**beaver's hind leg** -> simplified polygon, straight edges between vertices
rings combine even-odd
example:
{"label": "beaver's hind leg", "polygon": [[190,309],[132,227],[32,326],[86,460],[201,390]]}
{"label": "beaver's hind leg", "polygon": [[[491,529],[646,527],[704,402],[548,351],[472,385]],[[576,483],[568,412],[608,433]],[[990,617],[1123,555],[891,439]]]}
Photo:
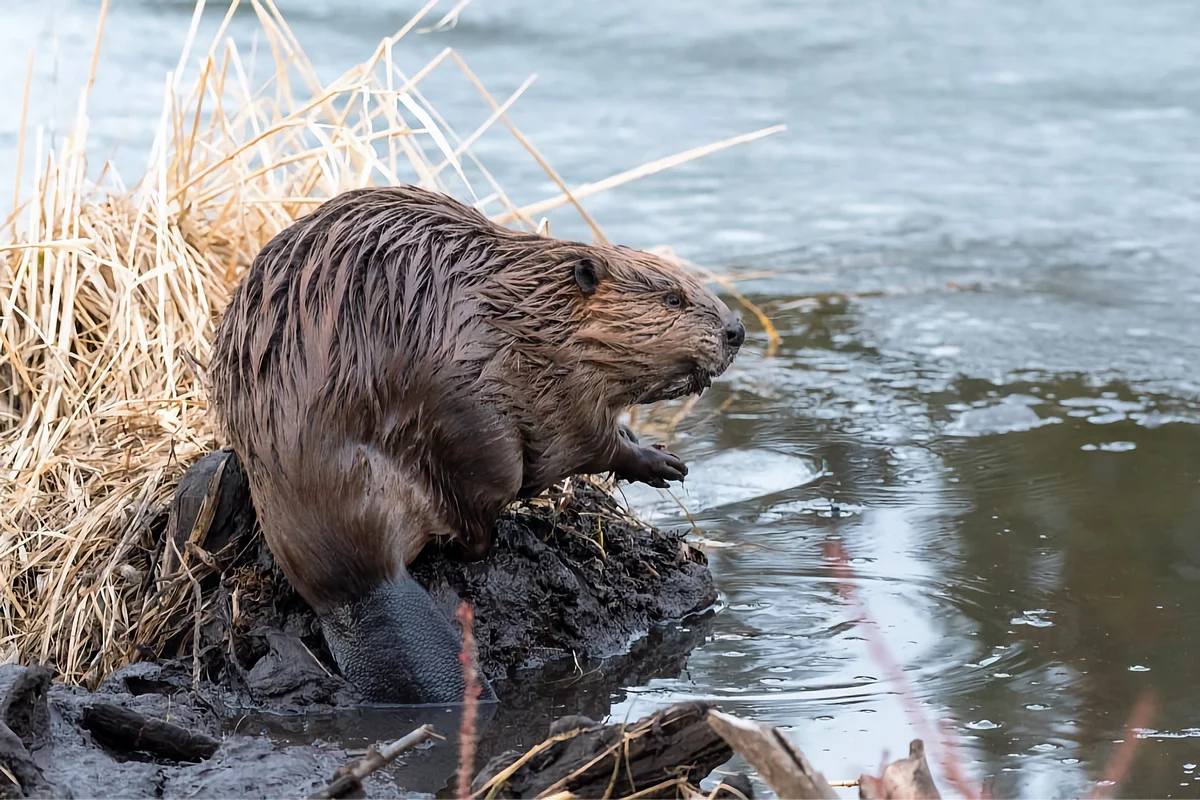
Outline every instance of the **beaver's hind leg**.
{"label": "beaver's hind leg", "polygon": [[[465,685],[460,657],[461,645],[459,632],[422,586],[405,572],[395,578],[379,584],[363,596],[326,605],[318,611],[326,641],[344,676],[371,702],[406,704],[449,704],[463,702]],[[494,700],[495,696],[486,680],[481,677],[482,701]]]}

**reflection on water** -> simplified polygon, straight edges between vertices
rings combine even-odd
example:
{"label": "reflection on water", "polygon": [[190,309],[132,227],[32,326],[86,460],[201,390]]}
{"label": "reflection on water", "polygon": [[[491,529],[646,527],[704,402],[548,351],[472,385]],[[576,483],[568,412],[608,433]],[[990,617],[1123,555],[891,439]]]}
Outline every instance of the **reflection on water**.
{"label": "reflection on water", "polygon": [[[787,727],[827,774],[843,779],[874,768],[882,751],[902,752],[907,721],[902,704],[870,655],[855,610],[841,597],[825,545],[836,539],[849,556],[856,584],[894,657],[903,665],[928,718],[950,722],[973,777],[996,776],[1000,796],[1049,796],[1085,792],[1102,771],[1141,692],[1153,688],[1164,700],[1126,785],[1135,794],[1196,796],[1189,765],[1200,748],[1200,691],[1193,682],[1200,609],[1200,430],[1193,424],[1196,404],[1136,391],[1118,381],[1099,386],[1082,377],[1026,374],[998,384],[882,355],[871,347],[831,345],[838,331],[855,324],[859,309],[841,304],[794,316],[781,354],[773,363],[747,362],[728,416],[705,416],[701,402],[694,428],[683,422],[675,447],[694,463],[739,461],[738,484],[754,471],[762,447],[824,466],[787,489],[774,465],[759,490],[692,504],[692,515],[712,546],[709,557],[729,607],[717,618],[711,642],[692,655],[689,673],[703,680],[656,680],[616,708],[622,714],[682,698],[704,698]],[[664,524],[688,524],[671,504],[655,503],[651,489],[629,498]],[[771,373],[774,393],[755,393],[750,376]]]}
{"label": "reflection on water", "polygon": [[[506,750],[522,751],[543,741],[552,722],[564,716],[579,715],[602,722],[610,712],[611,705],[627,696],[624,687],[641,685],[654,678],[676,678],[685,670],[689,654],[710,636],[714,616],[711,611],[654,631],[632,644],[628,651],[594,663],[557,662],[517,682],[496,684],[500,703],[481,706],[477,768]],[[227,721],[227,733],[270,736],[281,745],[335,742],[345,750],[364,749],[381,741],[388,741],[423,724],[431,724],[436,732],[454,743],[461,724],[461,707],[385,707],[378,706],[305,716],[252,714]],[[398,785],[409,791],[436,792],[440,796],[453,797],[453,782],[458,764],[458,752],[455,746],[433,746],[409,754],[386,771]]]}
{"label": "reflection on water", "polygon": [[[1200,694],[1193,666],[1200,655],[1200,381],[1200,224],[1200,68],[1194,54],[1200,7],[1194,0],[890,3],[685,2],[580,4],[477,0],[453,31],[409,38],[395,56],[410,70],[447,45],[459,49],[499,95],[540,74],[512,115],[570,182],[596,180],[668,152],[781,121],[790,132],[599,197],[588,204],[612,238],[641,247],[668,243],[695,260],[776,273],[746,286],[776,319],[785,340],[777,358],[763,359],[757,329],[732,371],[681,422],[672,444],[693,468],[680,497],[707,548],[725,607],[680,644],[652,637],[638,652],[655,658],[581,666],[514,692],[489,723],[493,746],[528,746],[562,712],[630,718],[678,698],[703,697],[786,728],[829,778],[851,778],[904,751],[913,730],[825,556],[833,542],[847,553],[859,593],[929,717],[948,721],[974,779],[995,775],[998,796],[1077,796],[1100,776],[1136,698],[1151,688],[1163,699],[1123,791],[1138,796],[1199,796]],[[95,168],[113,152],[132,178],[159,116],[162,78],[177,61],[192,3],[143,0],[113,4],[94,96]],[[85,72],[92,39],[95,3],[73,0],[39,4],[0,0],[0,107],[18,108],[27,45],[38,48],[31,117],[63,131]],[[416,4],[299,0],[280,4],[321,75],[330,76],[363,58]],[[556,191],[520,148],[501,135],[481,140],[482,157],[521,203]],[[362,718],[271,723],[278,736],[325,736],[363,744],[401,726]],[[431,76],[428,94],[459,131],[472,130],[488,113],[450,74]],[[665,524],[691,524],[671,497],[630,486],[628,502]],[[6,185],[15,156],[15,115],[0,115],[0,186]],[[229,33],[249,48],[256,17],[245,2]],[[556,235],[583,234],[566,212],[551,218]],[[417,781],[433,790],[445,784],[445,762]]]}

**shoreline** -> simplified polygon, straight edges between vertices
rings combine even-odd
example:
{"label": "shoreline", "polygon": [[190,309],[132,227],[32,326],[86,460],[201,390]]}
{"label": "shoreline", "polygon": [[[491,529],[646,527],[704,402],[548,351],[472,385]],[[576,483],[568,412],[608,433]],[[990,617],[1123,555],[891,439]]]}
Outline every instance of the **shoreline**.
{"label": "shoreline", "polygon": [[[146,586],[168,597],[172,587],[186,584],[198,600],[163,618],[164,646],[107,675],[94,690],[56,680],[48,667],[7,665],[0,673],[1,709],[21,705],[39,711],[3,717],[24,746],[0,751],[22,794],[80,795],[97,785],[120,786],[119,795],[133,797],[306,795],[324,785],[358,750],[427,724],[447,740],[404,757],[407,764],[373,774],[366,784],[371,796],[396,797],[447,789],[458,767],[457,741],[464,706],[365,706],[332,664],[314,615],[281,576],[256,525],[245,474],[230,451],[215,451],[194,462],[181,480],[169,514],[159,513],[156,526],[163,577]],[[605,489],[577,478],[566,494],[513,507],[499,520],[494,553],[485,561],[466,564],[447,560],[431,545],[411,570],[449,615],[464,600],[475,609],[474,635],[482,668],[494,684],[500,703],[482,705],[474,726],[477,769],[507,751],[534,746],[561,719],[606,719],[613,695],[659,676],[677,676],[708,632],[718,599],[704,555],[686,543],[684,532],[661,532],[628,516]],[[239,589],[248,595],[244,602],[232,603]],[[592,538],[602,520],[603,539]]]}

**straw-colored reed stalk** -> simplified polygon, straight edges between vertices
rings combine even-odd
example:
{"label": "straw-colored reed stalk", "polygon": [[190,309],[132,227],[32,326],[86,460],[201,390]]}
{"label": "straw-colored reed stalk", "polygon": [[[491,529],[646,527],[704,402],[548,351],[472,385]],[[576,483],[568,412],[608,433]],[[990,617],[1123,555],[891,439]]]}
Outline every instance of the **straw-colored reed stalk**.
{"label": "straw-colored reed stalk", "polygon": [[[263,86],[248,86],[246,64],[226,30],[238,3],[229,6],[209,48],[198,49],[195,35],[205,4],[200,0],[178,68],[167,76],[162,114],[146,172],[130,191],[101,191],[87,171],[89,78],[70,135],[50,153],[40,130],[20,140],[21,159],[31,146],[39,169],[31,195],[19,189],[0,246],[0,588],[0,659],[52,663],[66,679],[92,684],[171,632],[164,619],[197,600],[183,576],[159,575],[151,522],[158,518],[185,466],[217,443],[206,409],[202,375],[214,323],[244,269],[267,240],[327,197],[363,185],[409,182],[449,191],[447,179],[496,219],[538,229],[533,216],[572,203],[599,238],[603,233],[579,203],[582,198],[707,153],[772,133],[768,129],[683,153],[571,191],[503,113],[530,83],[502,103],[491,97],[457,52],[446,48],[415,74],[403,75],[392,60],[392,51],[438,4],[432,0],[402,29],[380,43],[368,59],[331,82],[322,82],[271,0],[250,0],[274,63]],[[520,208],[472,154],[471,145],[497,121],[506,126],[560,187],[560,195]],[[480,127],[462,138],[451,129],[421,92],[422,80],[437,68],[457,68],[483,101]],[[489,186],[469,187],[464,163]],[[182,91],[184,73],[196,78]]]}

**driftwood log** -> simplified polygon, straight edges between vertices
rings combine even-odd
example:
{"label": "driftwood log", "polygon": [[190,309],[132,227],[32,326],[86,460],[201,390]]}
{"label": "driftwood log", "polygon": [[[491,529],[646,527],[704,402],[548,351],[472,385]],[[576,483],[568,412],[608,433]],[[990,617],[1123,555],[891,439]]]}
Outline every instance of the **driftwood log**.
{"label": "driftwood log", "polygon": [[940,800],[940,795],[934,783],[925,755],[923,740],[915,739],[910,744],[909,757],[891,763],[885,767],[881,776],[862,775],[859,780],[860,799],[866,800]]}
{"label": "driftwood log", "polygon": [[[742,719],[716,711],[709,711],[708,723],[740,754],[756,769],[760,777],[779,797],[800,800],[835,800],[838,796],[822,774],[815,770],[804,755],[777,729],[756,721]],[[917,739],[911,742],[909,756],[887,765],[879,777],[864,774],[858,779],[859,795],[862,800],[941,800],[926,759],[923,740]]]}
{"label": "driftwood log", "polygon": [[671,706],[628,725],[601,725],[583,717],[565,717],[555,722],[548,739],[521,755],[509,751],[491,760],[474,779],[471,792],[485,796],[516,798],[550,796],[566,792],[582,797],[622,797],[636,794],[640,797],[686,797],[689,783],[693,786],[732,756],[732,750],[707,722],[708,705],[690,703]]}
{"label": "driftwood log", "polygon": [[95,703],[84,708],[80,721],[83,727],[90,731],[97,742],[107,748],[124,754],[141,753],[178,762],[200,762],[212,757],[221,743],[207,734],[190,731],[173,723],[148,717],[132,710],[107,703]]}
{"label": "driftwood log", "polygon": [[[567,716],[553,723],[548,738],[522,755],[510,751],[497,756],[477,775],[471,787],[473,797],[534,798],[569,797],[751,797],[751,787],[742,775],[727,778],[711,792],[697,792],[698,784],[737,751],[778,797],[793,800],[835,800],[839,796],[821,773],[815,770],[804,754],[775,727],[719,712],[700,702],[674,705],[627,726],[598,724],[585,717]],[[862,800],[941,800],[925,757],[923,741],[912,741],[909,756],[887,765],[879,777],[863,774],[857,783]]]}

